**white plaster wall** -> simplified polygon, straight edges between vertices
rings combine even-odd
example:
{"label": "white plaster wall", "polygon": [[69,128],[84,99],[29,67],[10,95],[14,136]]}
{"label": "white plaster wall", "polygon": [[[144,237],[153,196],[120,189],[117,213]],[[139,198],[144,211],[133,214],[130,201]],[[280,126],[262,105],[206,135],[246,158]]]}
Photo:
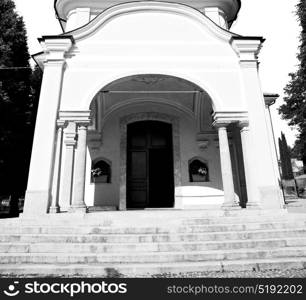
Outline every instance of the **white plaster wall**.
{"label": "white plaster wall", "polygon": [[[200,86],[208,92],[213,99],[215,109],[221,108],[225,110],[245,110],[245,105],[240,86],[239,66],[236,54],[226,39],[216,36],[209,27],[205,27],[196,20],[181,15],[164,12],[138,12],[115,17],[107,22],[85,39],[77,40],[73,53],[67,61],[68,66],[65,73],[61,105],[61,110],[88,109],[92,99],[101,88],[116,79],[130,75],[141,74],[161,74],[177,76],[188,80]],[[202,17],[211,26],[215,26],[203,16]]]}
{"label": "white plaster wall", "polygon": [[[89,144],[89,149],[87,157],[86,188],[85,193],[85,201],[87,205],[92,206],[118,206],[119,202],[120,182],[120,139],[119,116],[115,115],[114,117],[109,119],[104,128],[103,133],[103,138],[101,147],[98,149],[92,149]],[[106,159],[111,162],[111,183],[90,183],[90,173],[92,161],[98,158],[102,158]]]}
{"label": "white plaster wall", "polygon": [[[249,111],[250,131],[252,146],[250,165],[255,178],[254,183],[257,193],[256,197],[261,198],[265,208],[280,208],[278,183],[275,175],[272,151],[268,136],[262,92],[260,86],[257,72],[250,68],[241,69],[238,57],[230,45],[231,34],[223,31],[202,15],[190,17],[181,13],[138,11],[114,16],[106,21],[98,17],[89,26],[74,32],[76,43],[72,52],[67,59],[67,66],[64,76],[60,110],[66,111],[73,110],[88,110],[92,100],[99,90],[111,82],[129,75],[144,74],[160,74],[176,76],[191,81],[206,91],[211,97],[215,111]],[[115,116],[107,123],[102,148],[98,154],[112,161],[114,170],[118,169],[119,157],[118,121]],[[196,131],[192,125],[185,120],[181,137],[190,142],[182,144],[182,158],[183,184],[190,185],[186,180],[187,176],[184,165],[192,155],[203,156],[191,140]],[[107,205],[113,204],[110,198],[118,200],[119,191],[115,188],[120,181],[113,171],[112,184],[108,187],[102,186],[97,188],[98,192],[105,195],[103,202]],[[89,185],[87,177],[86,203],[92,203],[93,186]],[[218,152],[211,144],[204,156],[216,156],[214,160],[218,164]],[[216,173],[220,166],[211,167],[211,178],[222,178]],[[113,148],[106,148],[108,144]]]}

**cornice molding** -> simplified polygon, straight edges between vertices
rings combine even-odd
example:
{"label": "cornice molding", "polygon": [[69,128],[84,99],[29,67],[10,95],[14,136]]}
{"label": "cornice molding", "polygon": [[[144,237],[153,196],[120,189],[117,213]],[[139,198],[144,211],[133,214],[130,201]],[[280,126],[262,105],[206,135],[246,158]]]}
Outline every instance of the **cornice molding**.
{"label": "cornice molding", "polygon": [[[42,36],[44,37],[38,39],[43,49],[44,58],[45,62],[60,61],[64,61],[65,59],[65,54],[70,51],[74,43],[74,40],[72,36]],[[39,54],[42,55],[42,53]]]}
{"label": "cornice molding", "polygon": [[[76,8],[89,8],[93,10],[103,11],[112,7],[119,5],[123,3],[130,3],[133,1],[131,0],[74,0],[54,0],[54,8],[58,19],[63,29],[63,23],[65,23],[68,15],[70,11]],[[199,10],[211,7],[217,7],[226,13],[227,19],[230,25],[236,20],[241,7],[241,0],[177,0],[168,0],[164,1],[160,0],[155,2],[172,3],[178,3],[189,6],[195,9]],[[133,2],[142,2],[137,0]]]}
{"label": "cornice molding", "polygon": [[260,37],[239,37],[235,36],[234,38],[233,36],[230,42],[233,48],[239,57],[240,58],[240,62],[244,62],[248,63],[257,62],[258,56],[259,53],[265,40],[264,38]]}
{"label": "cornice molding", "polygon": [[240,122],[247,122],[248,120],[248,112],[246,111],[239,111],[227,112],[223,112],[219,111],[221,112],[215,112],[213,115],[214,122],[214,126],[218,126],[218,124],[228,124]]}
{"label": "cornice molding", "polygon": [[89,110],[85,110],[87,111],[60,111],[59,114],[59,120],[61,121],[72,122],[78,124],[90,124],[91,120],[91,111]]}
{"label": "cornice molding", "polygon": [[158,2],[133,2],[117,5],[110,8],[103,12],[90,22],[84,26],[70,32],[64,34],[61,36],[72,35],[76,40],[80,40],[88,37],[95,33],[101,27],[112,19],[128,13],[143,12],[166,12],[184,16],[198,22],[206,27],[212,34],[225,41],[228,42],[235,36],[237,35],[226,30],[222,28],[217,25],[207,17],[200,12],[195,9],[185,5],[176,3]]}
{"label": "cornice molding", "polygon": [[277,94],[272,94],[264,93],[264,95],[265,105],[269,107],[274,104],[275,104],[276,100],[281,96]]}

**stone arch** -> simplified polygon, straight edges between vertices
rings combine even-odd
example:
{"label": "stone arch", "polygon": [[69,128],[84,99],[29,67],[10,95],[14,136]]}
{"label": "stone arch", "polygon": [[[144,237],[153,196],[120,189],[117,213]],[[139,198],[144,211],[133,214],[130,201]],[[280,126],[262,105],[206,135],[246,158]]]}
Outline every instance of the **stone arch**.
{"label": "stone arch", "polygon": [[[91,166],[91,170],[93,170],[94,167],[98,165],[96,164],[102,163],[106,166],[107,165],[108,170],[108,174],[104,174],[108,177],[105,183],[111,183],[112,177],[112,161],[104,157],[96,157],[96,158],[92,160]],[[91,182],[97,183],[101,182],[100,183],[104,181],[99,180],[95,181],[92,174],[91,175]]]}
{"label": "stone arch", "polygon": [[106,113],[101,121],[100,135],[101,137],[101,143],[103,143],[104,128],[108,121],[112,118],[115,113],[131,105],[135,106],[139,105],[143,105],[144,103],[149,104],[154,104],[160,106],[160,108],[169,107],[175,111],[181,113],[183,113],[186,117],[195,122],[197,117],[193,112],[189,111],[185,108],[178,105],[172,104],[174,103],[169,103],[166,99],[158,98],[146,98],[145,103],[143,99],[144,98],[135,99],[133,98],[126,102],[128,103],[121,104],[112,109]]}
{"label": "stone arch", "polygon": [[107,78],[105,78],[101,81],[95,86],[88,90],[87,96],[82,101],[82,107],[85,109],[89,109],[93,99],[97,96],[97,94],[112,84],[123,79],[136,77],[137,76],[153,75],[158,76],[166,76],[176,78],[187,82],[196,87],[201,91],[206,92],[210,99],[212,107],[214,111],[219,111],[222,107],[220,98],[217,91],[211,88],[206,84],[198,77],[191,74],[185,74],[187,73],[182,74],[178,71],[171,70],[171,72],[168,70],[162,70],[157,73],[153,71],[147,70],[147,72],[136,73],[132,70],[119,74],[110,76]]}
{"label": "stone arch", "polygon": [[188,169],[190,182],[199,182],[201,181],[196,181],[192,178],[194,174],[193,173],[193,168],[196,166],[201,166],[205,168],[207,173],[202,175],[205,175],[205,178],[203,178],[203,182],[209,182],[210,180],[210,176],[208,160],[205,159],[205,158],[198,156],[196,156],[189,159],[188,164]]}
{"label": "stone arch", "polygon": [[127,103],[121,103],[117,105],[105,114],[104,118],[103,123],[106,123],[109,118],[111,118],[112,114],[119,110],[123,109],[127,106],[132,105],[137,105],[145,103],[149,103],[152,104],[152,103],[160,105],[165,105],[170,107],[174,109],[179,112],[183,113],[187,116],[192,119],[194,119],[194,115],[191,111],[180,105],[176,103],[172,103],[167,99],[160,97],[146,97],[145,99],[143,98],[132,98],[125,102]]}

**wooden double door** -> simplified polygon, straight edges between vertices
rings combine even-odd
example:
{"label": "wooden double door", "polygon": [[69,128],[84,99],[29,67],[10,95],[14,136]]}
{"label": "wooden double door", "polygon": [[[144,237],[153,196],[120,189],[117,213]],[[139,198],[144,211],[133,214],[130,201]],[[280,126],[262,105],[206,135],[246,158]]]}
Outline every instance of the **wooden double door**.
{"label": "wooden double door", "polygon": [[174,203],[174,183],[173,160],[172,129],[171,124],[155,121],[140,121],[128,125],[127,130],[127,209],[162,208],[173,207]]}

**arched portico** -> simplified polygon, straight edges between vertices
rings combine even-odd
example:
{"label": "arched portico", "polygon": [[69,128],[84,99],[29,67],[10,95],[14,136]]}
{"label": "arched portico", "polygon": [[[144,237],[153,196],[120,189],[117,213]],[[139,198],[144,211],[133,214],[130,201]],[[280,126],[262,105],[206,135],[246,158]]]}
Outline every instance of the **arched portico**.
{"label": "arched portico", "polygon": [[[187,126],[180,126],[186,133],[180,140],[188,141],[189,148],[184,150],[191,155],[181,160],[182,165],[192,157],[213,155],[212,145],[219,145],[220,156],[215,170],[220,170],[219,174],[210,171],[210,178],[222,178],[223,183],[219,190],[224,188],[224,195],[217,195],[220,199],[225,197],[227,206],[232,206],[235,199],[235,181],[237,177],[232,161],[234,136],[240,135],[239,142],[245,166],[246,185],[251,198],[257,201],[262,198],[273,197],[271,207],[280,207],[279,191],[275,177],[275,162],[271,157],[272,151],[267,130],[263,101],[257,74],[257,56],[263,40],[259,37],[241,37],[219,27],[198,11],[190,7],[174,3],[137,2],[121,5],[108,9],[91,22],[72,32],[58,36],[45,36],[40,40],[44,48],[44,53],[36,57],[45,68],[33,148],[25,208],[25,213],[38,212],[57,211],[60,198],[64,198],[71,211],[86,211],[84,200],[86,196],[87,157],[86,148],[89,140],[94,150],[100,147],[103,126],[103,144],[108,134],[119,129],[121,114],[131,114],[130,108],[140,113],[156,112],[161,108],[164,114],[177,115],[185,121]],[[165,97],[152,97],[152,89],[144,90],[136,105],[128,90],[123,99],[114,95],[127,91],[113,89],[111,98],[105,101],[108,117],[93,130],[90,124],[92,118],[90,105],[96,97],[108,97],[110,91],[102,90],[119,80],[141,74],[180,78],[185,82],[193,83],[186,92],[179,90],[174,99],[162,102]],[[194,122],[188,122],[183,112],[195,116]],[[252,160],[253,149],[257,149],[259,156]],[[256,168],[260,168],[261,178],[254,174]],[[156,30],[156,19],[163,30]],[[203,104],[208,97],[210,107]],[[62,146],[66,150],[62,152],[57,148]],[[169,91],[169,85],[161,92]],[[100,155],[108,159],[108,153]],[[68,186],[62,192],[60,186]],[[182,199],[186,195],[183,188]],[[147,96],[151,91],[150,102]],[[268,207],[268,200],[264,200]],[[136,24],[142,24],[141,28]]]}
{"label": "arched portico", "polygon": [[143,75],[151,74],[151,76],[170,77],[179,79],[187,83],[196,90],[206,93],[210,98],[212,107],[214,111],[222,110],[222,102],[219,95],[218,91],[209,86],[208,82],[203,82],[203,78],[201,76],[197,76],[191,72],[181,72],[177,70],[171,70],[163,69],[161,66],[156,74],[156,69],[150,69],[144,68],[138,72],[134,70],[123,72],[117,73],[111,76],[106,76],[104,80],[100,80],[97,84],[88,89],[88,93],[86,95],[81,101],[81,105],[82,109],[87,110],[90,106],[93,100],[101,90],[107,91],[110,87],[124,79],[127,80],[130,78],[134,78],[139,77]]}
{"label": "arched portico", "polygon": [[[112,188],[95,186],[94,193],[87,192],[87,198],[99,198],[98,203],[103,204],[103,190],[112,189],[117,189],[118,200],[112,202],[121,210],[126,210],[127,154],[127,126],[138,121],[159,121],[168,123],[172,125],[173,163],[173,175],[175,186],[175,201],[174,208],[180,209],[186,207],[191,198],[200,206],[205,207],[205,201],[209,200],[211,205],[216,208],[223,204],[224,194],[229,207],[236,206],[241,183],[238,174],[239,170],[232,170],[232,157],[236,161],[243,158],[237,158],[236,150],[236,142],[231,142],[232,149],[230,149],[226,127],[230,125],[247,119],[247,115],[243,112],[229,113],[215,113],[215,121],[214,125],[210,122],[212,110],[211,98],[207,93],[192,83],[181,78],[152,74],[143,74],[118,80],[102,88],[93,100],[89,111],[60,111],[59,118],[62,124],[68,124],[65,134],[64,155],[68,169],[61,173],[62,183],[73,174],[75,179],[69,181],[72,186],[68,194],[64,182],[61,187],[67,198],[60,200],[64,203],[71,203],[72,207],[69,211],[84,210],[86,206],[83,199],[83,207],[77,195],[84,195],[86,178],[89,173],[87,166],[87,176],[84,170],[84,164],[91,165],[90,160],[94,161],[96,157],[107,157],[113,166],[112,175],[114,179]],[[212,181],[197,184],[203,188],[202,196],[190,195],[190,191],[196,190],[197,185],[189,183],[188,162],[192,157],[200,155],[209,157],[212,168]],[[117,141],[120,148],[117,156],[109,152],[116,144],[109,136],[110,131]],[[218,128],[219,136],[221,160],[213,148],[217,146],[214,141],[218,140],[218,133],[214,127]],[[74,134],[76,142],[73,146],[75,150],[75,158],[69,142],[69,137]],[[133,101],[135,94],[141,94],[143,101]],[[85,138],[90,151],[90,156],[86,155]],[[183,141],[185,137],[191,140],[187,147]],[[158,95],[162,95],[164,102],[153,100],[158,99]],[[80,169],[76,169],[81,156],[82,161]],[[90,130],[86,138],[84,137],[87,130]],[[234,188],[234,176],[237,181]],[[203,146],[204,144],[208,145],[208,150]],[[229,134],[233,136],[232,128]],[[116,166],[117,159],[120,163]],[[115,131],[118,125],[119,131]],[[147,96],[150,101],[145,100]],[[221,183],[225,181],[227,185]],[[228,151],[224,151],[227,147]]]}

